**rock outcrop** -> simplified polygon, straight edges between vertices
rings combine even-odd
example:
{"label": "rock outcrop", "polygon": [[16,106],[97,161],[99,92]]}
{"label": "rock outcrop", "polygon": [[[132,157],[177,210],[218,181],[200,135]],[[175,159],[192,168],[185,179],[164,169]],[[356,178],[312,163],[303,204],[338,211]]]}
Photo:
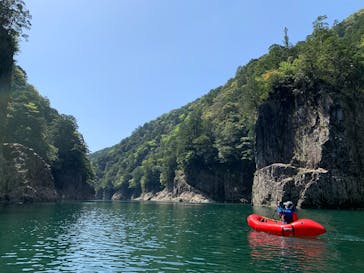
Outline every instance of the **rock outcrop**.
{"label": "rock outcrop", "polygon": [[0,189],[0,202],[14,202],[18,203],[42,201],[53,201],[57,200],[57,195],[53,178],[50,167],[44,160],[31,149],[20,144],[12,143],[7,143],[3,145],[4,161],[4,175]]}
{"label": "rock outcrop", "polygon": [[[138,200],[161,201],[181,202],[196,203],[207,203],[214,202],[214,200],[210,198],[205,194],[199,190],[194,187],[190,185],[186,182],[186,177],[184,173],[180,171],[177,171],[173,184],[174,184],[172,188],[168,189],[168,188],[156,193],[150,193],[143,194],[137,198]],[[112,199],[115,200],[115,198]]]}
{"label": "rock outcrop", "polygon": [[293,200],[299,207],[306,208],[310,207],[321,208],[341,208],[364,207],[364,179],[363,174],[364,146],[364,98],[359,92],[355,93],[333,92],[322,87],[317,87],[310,90],[303,90],[287,85],[272,92],[269,99],[260,107],[258,119],[256,125],[256,163],[257,169],[254,179],[252,193],[252,205],[275,205],[278,200]]}

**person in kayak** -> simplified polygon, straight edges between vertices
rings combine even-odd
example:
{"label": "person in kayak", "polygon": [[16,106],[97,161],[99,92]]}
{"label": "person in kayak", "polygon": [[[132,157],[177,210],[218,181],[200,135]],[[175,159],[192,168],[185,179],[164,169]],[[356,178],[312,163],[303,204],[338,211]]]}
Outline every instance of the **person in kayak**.
{"label": "person in kayak", "polygon": [[280,204],[279,202],[278,204],[277,211],[278,211],[280,218],[284,224],[288,224],[294,221],[298,220],[298,219],[295,208],[292,201],[288,201],[283,203],[283,209]]}

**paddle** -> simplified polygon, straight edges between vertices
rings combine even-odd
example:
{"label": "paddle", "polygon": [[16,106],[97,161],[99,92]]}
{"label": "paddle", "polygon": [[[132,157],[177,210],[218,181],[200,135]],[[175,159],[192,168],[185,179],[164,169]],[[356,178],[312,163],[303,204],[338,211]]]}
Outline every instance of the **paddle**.
{"label": "paddle", "polygon": [[275,209],[272,214],[271,217],[273,220],[277,211],[276,209]]}
{"label": "paddle", "polygon": [[[273,212],[272,216],[271,217],[273,220],[276,213],[277,213],[277,209],[276,208]],[[281,205],[280,204],[279,200],[277,200],[277,206]],[[279,216],[278,214],[277,216]]]}

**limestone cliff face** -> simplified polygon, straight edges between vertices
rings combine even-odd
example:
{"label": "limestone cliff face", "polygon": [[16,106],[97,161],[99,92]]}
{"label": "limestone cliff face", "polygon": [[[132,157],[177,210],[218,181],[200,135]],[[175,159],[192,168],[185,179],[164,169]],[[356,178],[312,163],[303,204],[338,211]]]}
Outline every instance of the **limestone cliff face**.
{"label": "limestone cliff face", "polygon": [[15,203],[34,202],[55,201],[59,199],[77,200],[94,199],[94,189],[83,180],[81,174],[69,172],[58,174],[55,180],[50,167],[34,150],[17,143],[7,143],[3,145],[4,163],[3,167],[4,173],[3,179],[0,184],[0,202],[11,202]]}
{"label": "limestone cliff face", "polygon": [[364,206],[364,180],[363,176],[364,146],[364,95],[333,92],[322,87],[317,87],[313,90],[302,90],[296,89],[292,86],[286,86],[274,91],[268,100],[259,108],[259,115],[256,125],[256,163],[257,169],[254,179],[252,193],[252,201],[254,205],[275,205],[277,200],[292,200],[300,207],[344,208]]}
{"label": "limestone cliff face", "polygon": [[0,201],[5,202],[20,202],[53,201],[57,200],[57,194],[55,188],[54,180],[49,165],[31,149],[30,149],[20,144],[11,143],[3,144],[4,162],[4,178],[0,187]]}

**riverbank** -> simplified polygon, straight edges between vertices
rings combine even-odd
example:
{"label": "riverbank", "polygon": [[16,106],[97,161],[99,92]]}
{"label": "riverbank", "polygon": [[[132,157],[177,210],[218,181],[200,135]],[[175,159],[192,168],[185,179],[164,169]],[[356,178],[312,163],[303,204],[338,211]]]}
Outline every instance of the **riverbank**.
{"label": "riverbank", "polygon": [[161,201],[176,202],[197,203],[210,203],[214,202],[213,200],[204,195],[204,194],[192,191],[188,191],[182,192],[183,193],[176,195],[172,193],[174,192],[168,192],[167,190],[163,190],[154,194],[152,193],[146,193],[135,199],[135,200],[148,201]]}

